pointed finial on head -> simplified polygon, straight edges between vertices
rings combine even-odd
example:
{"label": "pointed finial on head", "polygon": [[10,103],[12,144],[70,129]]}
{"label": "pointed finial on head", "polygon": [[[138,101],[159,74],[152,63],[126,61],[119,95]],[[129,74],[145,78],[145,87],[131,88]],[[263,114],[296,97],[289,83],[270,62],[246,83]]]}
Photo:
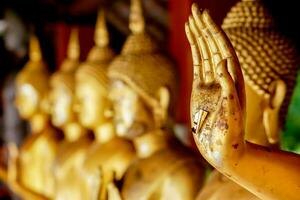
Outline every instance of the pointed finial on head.
{"label": "pointed finial on head", "polygon": [[42,60],[42,55],[39,42],[37,37],[35,36],[37,35],[32,34],[30,35],[29,48],[29,59],[32,61],[37,62]]}
{"label": "pointed finial on head", "polygon": [[105,17],[105,13],[103,9],[100,9],[98,13],[96,25],[95,29],[94,40],[96,44],[96,46],[100,47],[104,47],[108,45],[109,41],[109,35],[106,24]]}
{"label": "pointed finial on head", "polygon": [[67,52],[67,57],[72,60],[78,60],[80,55],[80,50],[78,34],[78,28],[73,28],[71,31]]}
{"label": "pointed finial on head", "polygon": [[131,0],[130,14],[129,19],[129,29],[135,34],[144,32],[145,26],[145,21],[143,16],[142,5],[141,0]]}

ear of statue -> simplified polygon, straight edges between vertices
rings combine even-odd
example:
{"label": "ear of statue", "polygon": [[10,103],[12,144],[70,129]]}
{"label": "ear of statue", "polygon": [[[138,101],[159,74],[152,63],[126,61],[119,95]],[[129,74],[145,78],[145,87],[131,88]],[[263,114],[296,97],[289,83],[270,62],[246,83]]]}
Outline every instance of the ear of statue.
{"label": "ear of statue", "polygon": [[272,144],[276,144],[279,140],[279,128],[280,130],[279,121],[279,116],[280,108],[284,100],[286,92],[286,84],[281,80],[276,80],[271,84],[270,89],[270,97],[268,101],[267,105],[263,112],[263,122],[264,126],[268,139],[268,141]]}
{"label": "ear of statue", "polygon": [[37,89],[33,87],[33,89],[31,97],[31,101],[32,101],[34,105],[38,105],[35,107],[37,107],[37,111],[39,112],[42,111],[42,99],[43,99],[41,94],[40,93]]}
{"label": "ear of statue", "polygon": [[158,91],[158,100],[159,104],[155,110],[156,119],[156,123],[159,127],[163,126],[166,121],[168,116],[168,112],[170,101],[170,93],[168,88],[166,87],[160,87]]}

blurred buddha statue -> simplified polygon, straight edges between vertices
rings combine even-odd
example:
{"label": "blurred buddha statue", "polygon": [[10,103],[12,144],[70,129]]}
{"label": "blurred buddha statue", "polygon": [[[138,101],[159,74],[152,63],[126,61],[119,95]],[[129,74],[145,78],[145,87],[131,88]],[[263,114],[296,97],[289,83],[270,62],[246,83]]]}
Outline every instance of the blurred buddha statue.
{"label": "blurred buddha statue", "polygon": [[42,56],[38,40],[35,36],[31,36],[29,50],[29,61],[17,76],[16,81],[16,106],[21,117],[29,122],[30,124],[32,134],[27,137],[19,150],[18,157],[13,157],[15,158],[13,169],[15,169],[14,176],[10,178],[10,187],[24,199],[35,199],[35,197],[43,197],[51,198],[54,190],[54,178],[52,174],[52,163],[56,156],[58,142],[62,139],[62,135],[52,127],[49,121],[49,116],[43,105],[48,91],[48,73],[45,65],[42,59]]}
{"label": "blurred buddha statue", "polygon": [[55,183],[55,199],[79,199],[80,193],[74,185],[77,180],[78,182],[78,172],[77,170],[83,161],[86,151],[92,140],[92,139],[78,121],[74,111],[75,95],[75,73],[79,64],[80,46],[79,48],[78,29],[72,29],[70,36],[66,59],[63,62],[59,70],[51,76],[50,82],[51,90],[49,97],[50,101],[50,111],[53,125],[63,130],[65,140],[60,145],[58,151],[58,155],[55,161],[54,167]]}
{"label": "blurred buddha statue", "polygon": [[[186,30],[192,51],[194,63],[194,78],[191,105],[191,114],[194,137],[199,150],[205,159],[221,173],[213,172],[206,185],[200,194],[199,199],[203,200],[228,199],[232,200],[251,199],[261,199],[294,200],[299,199],[300,185],[300,156],[279,150],[276,146],[279,140],[279,134],[284,120],[295,83],[297,68],[299,64],[299,58],[292,43],[279,32],[263,4],[258,0],[242,0],[231,9],[224,21],[222,26],[226,34],[215,24],[206,10],[201,13],[196,4],[192,5],[192,13],[186,26]],[[244,85],[243,74],[245,79]]]}
{"label": "blurred buddha statue", "polygon": [[85,133],[82,127],[78,122],[74,112],[73,107],[75,99],[74,97],[75,93],[75,72],[79,64],[79,55],[80,53],[78,37],[78,29],[72,29],[71,32],[67,52],[67,58],[63,62],[59,70],[51,76],[50,81],[50,106],[51,120],[53,125],[63,130],[65,137],[65,141],[76,141],[79,137]]}
{"label": "blurred buddha statue", "polygon": [[114,59],[109,68],[108,73],[112,83],[109,95],[113,102],[116,133],[120,136],[133,141],[138,159],[130,166],[125,175],[121,190],[121,198],[125,200],[150,199],[183,199],[185,200],[194,199],[202,183],[204,170],[198,158],[178,141],[175,138],[171,130],[170,120],[169,115],[174,107],[177,87],[176,73],[172,63],[160,50],[158,45],[145,31],[145,24],[142,13],[142,6],[140,0],[132,0],[129,26],[132,33],[127,39],[119,56]]}
{"label": "blurred buddha statue", "polygon": [[105,187],[107,180],[110,180],[113,172],[117,173],[118,178],[121,178],[130,163],[135,156],[133,145],[128,140],[116,138],[113,126],[111,102],[108,98],[109,86],[109,81],[107,75],[107,69],[109,64],[114,57],[114,53],[109,46],[109,36],[106,25],[104,11],[100,11],[97,20],[94,37],[95,45],[89,53],[86,61],[79,68],[76,74],[76,91],[77,103],[76,108],[81,123],[87,128],[93,131],[95,139],[94,143],[89,148],[80,173],[82,179],[80,188],[82,196],[81,199],[105,199],[106,192],[101,192]]}

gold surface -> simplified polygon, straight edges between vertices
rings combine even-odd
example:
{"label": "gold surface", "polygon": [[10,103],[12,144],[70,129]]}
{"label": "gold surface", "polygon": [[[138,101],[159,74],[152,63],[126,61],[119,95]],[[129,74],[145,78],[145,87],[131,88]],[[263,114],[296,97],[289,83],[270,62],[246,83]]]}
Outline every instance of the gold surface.
{"label": "gold surface", "polygon": [[[261,135],[265,141],[264,143],[277,143],[279,138],[278,130],[283,126],[292,94],[296,81],[297,71],[300,61],[293,43],[279,32],[273,19],[266,9],[262,4],[260,0],[255,0],[247,1],[243,0],[234,6],[227,15],[223,22],[222,27],[228,36],[234,47],[240,62],[243,73],[245,79],[247,95],[252,96],[248,98],[249,104],[256,99],[259,99],[260,107],[251,107],[247,105],[247,113],[252,116],[247,118],[247,120],[258,121],[266,121],[270,112],[274,111],[278,107],[278,114],[279,119],[274,119],[274,123],[267,122],[279,127],[265,127],[266,133]],[[255,132],[250,130],[246,132],[246,138],[255,143],[257,143],[254,138],[259,136],[252,137],[248,132]],[[246,124],[253,124],[246,127],[247,130],[251,127],[256,127],[253,123],[258,122],[246,122]],[[266,107],[271,107],[268,112]],[[260,110],[265,112],[256,112]],[[265,122],[264,126],[268,126]]]}
{"label": "gold surface", "polygon": [[49,96],[51,120],[53,125],[63,130],[66,138],[69,141],[75,141],[85,132],[81,126],[78,121],[74,111],[75,95],[75,73],[79,65],[79,57],[80,53],[78,37],[78,30],[74,28],[71,32],[69,43],[67,51],[67,58],[63,62],[59,70],[52,75],[50,79],[50,92]]}
{"label": "gold surface", "polygon": [[[224,22],[224,28],[229,37],[215,24],[206,10],[201,13],[195,3],[192,7],[192,13],[186,26],[186,33],[192,50],[194,65],[194,77],[191,104],[192,126],[202,124],[200,128],[195,127],[194,139],[200,152],[207,161],[230,180],[214,173],[200,194],[198,199],[258,199],[298,199],[299,166],[300,162],[299,156],[270,148],[270,143],[277,143],[284,112],[280,112],[288,102],[290,93],[285,91],[293,89],[296,67],[299,60],[292,45],[275,29],[272,22],[259,1],[251,0],[244,0],[233,7]],[[209,112],[203,124],[201,117],[197,117],[200,110]],[[245,85],[244,87],[242,71],[245,77]],[[249,143],[249,140],[257,144]]]}
{"label": "gold surface", "polygon": [[99,11],[95,32],[95,45],[90,52],[87,59],[79,68],[76,74],[76,93],[77,101],[76,108],[81,124],[93,131],[95,138],[94,142],[90,146],[85,154],[85,158],[77,173],[80,174],[80,178],[76,181],[78,191],[80,191],[80,195],[75,199],[106,199],[107,192],[106,191],[107,184],[111,182],[112,178],[111,174],[115,173],[119,181],[135,156],[133,145],[129,141],[122,139],[116,137],[113,125],[112,116],[112,105],[108,98],[109,86],[109,81],[107,75],[107,68],[114,55],[113,51],[109,48],[109,35],[107,29],[103,11]]}
{"label": "gold surface", "polygon": [[111,104],[107,96],[108,94],[109,81],[107,75],[107,68],[114,55],[112,49],[108,46],[109,42],[108,34],[105,20],[104,15],[104,11],[100,11],[98,15],[95,32],[95,46],[91,50],[86,61],[80,65],[76,73],[76,101],[75,110],[76,110],[81,124],[87,128],[93,130],[96,138],[101,142],[101,137],[105,141],[110,139],[114,134],[112,130],[109,131],[112,133],[105,133],[105,135],[97,135],[97,130],[101,130],[102,124],[105,128],[108,124],[112,124],[111,119],[112,119]]}
{"label": "gold surface", "polygon": [[32,134],[26,138],[16,156],[10,157],[9,174],[8,182],[11,188],[24,199],[45,199],[53,197],[54,191],[54,179],[51,168],[57,152],[58,144],[61,138],[60,134],[50,125],[47,111],[43,109],[42,102],[47,98],[48,84],[49,77],[47,72],[47,68],[42,60],[42,56],[38,40],[35,36],[31,36],[30,41],[29,56],[29,60],[22,70],[18,73],[16,81],[17,88],[16,97],[16,106],[22,118],[30,122]]}
{"label": "gold surface", "polygon": [[[109,77],[112,79],[117,79],[123,81],[136,91],[145,101],[153,107],[156,107],[158,103],[157,96],[157,92],[161,86],[168,85],[171,94],[175,99],[177,91],[176,75],[173,64],[165,55],[161,53],[160,48],[157,43],[153,38],[145,32],[144,26],[144,19],[142,15],[141,2],[138,0],[133,0],[131,6],[131,10],[129,26],[132,33],[128,36],[122,49],[121,54],[114,59],[110,65],[108,72]],[[162,78],[158,78],[153,81],[153,77],[164,77]]]}
{"label": "gold surface", "polygon": [[92,141],[87,134],[87,132],[79,122],[74,109],[76,100],[75,89],[75,73],[78,68],[79,64],[80,49],[77,29],[72,29],[71,32],[67,52],[67,57],[63,62],[59,70],[52,75],[50,82],[51,88],[49,100],[50,102],[50,111],[53,125],[63,130],[66,139],[60,144],[58,151],[58,155],[53,164],[53,173],[56,182],[55,199],[80,199],[80,192],[74,183],[79,179],[78,169],[81,165],[84,159],[88,147],[92,142]]}
{"label": "gold surface", "polygon": [[157,44],[145,31],[144,19],[142,15],[141,2],[136,0],[132,0],[129,26],[132,32],[128,37],[123,47],[121,54],[114,59],[109,68],[108,74],[112,82],[109,96],[113,103],[116,132],[119,136],[133,141],[138,159],[130,165],[129,169],[126,171],[123,184],[120,191],[117,191],[113,184],[108,184],[109,198],[116,197],[127,200],[144,199],[194,199],[196,194],[201,186],[203,178],[203,169],[200,163],[195,156],[181,145],[168,130],[169,113],[175,101],[177,88],[176,75],[173,64],[162,52]]}

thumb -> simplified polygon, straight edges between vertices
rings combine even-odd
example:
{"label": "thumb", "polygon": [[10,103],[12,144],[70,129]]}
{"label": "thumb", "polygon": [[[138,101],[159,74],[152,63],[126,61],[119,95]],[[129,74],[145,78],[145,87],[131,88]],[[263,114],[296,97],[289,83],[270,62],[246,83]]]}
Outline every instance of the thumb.
{"label": "thumb", "polygon": [[241,114],[241,109],[239,100],[234,82],[229,72],[228,73],[227,64],[228,60],[226,59],[221,61],[220,62],[217,66],[216,72],[217,74],[217,80],[218,80],[221,87],[221,97],[224,99],[221,102],[222,106],[227,108],[226,110],[231,114],[227,116],[231,118],[235,115],[240,114]]}
{"label": "thumb", "polygon": [[229,72],[228,73],[227,64],[227,59],[223,59],[225,60],[221,60],[217,66],[216,70],[217,76],[217,80],[218,80],[220,85],[222,89],[222,96],[224,97],[228,97],[233,95],[236,91],[234,82]]}

